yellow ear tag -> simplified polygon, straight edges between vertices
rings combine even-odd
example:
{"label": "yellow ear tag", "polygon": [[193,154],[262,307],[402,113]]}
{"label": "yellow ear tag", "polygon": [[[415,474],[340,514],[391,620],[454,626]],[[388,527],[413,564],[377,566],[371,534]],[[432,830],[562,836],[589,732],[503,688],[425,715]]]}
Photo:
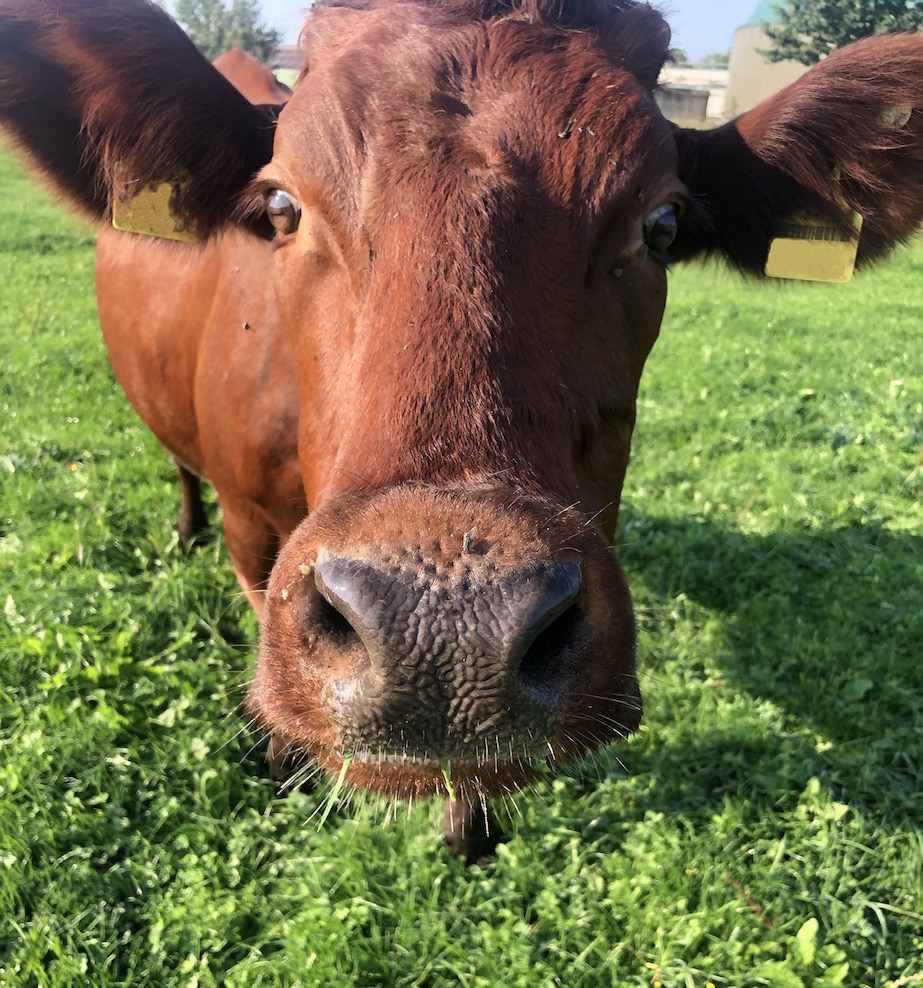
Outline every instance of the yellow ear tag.
{"label": "yellow ear tag", "polygon": [[176,205],[191,180],[187,174],[176,174],[158,183],[152,183],[132,195],[127,191],[114,199],[112,225],[116,229],[158,238],[187,242],[197,242],[198,238],[194,226],[177,213]]}
{"label": "yellow ear tag", "polygon": [[781,235],[772,240],[765,268],[765,275],[776,278],[835,283],[845,283],[851,279],[855,265],[862,222],[861,214],[854,213],[852,234],[848,235],[818,219],[800,215],[793,215],[780,231]]}

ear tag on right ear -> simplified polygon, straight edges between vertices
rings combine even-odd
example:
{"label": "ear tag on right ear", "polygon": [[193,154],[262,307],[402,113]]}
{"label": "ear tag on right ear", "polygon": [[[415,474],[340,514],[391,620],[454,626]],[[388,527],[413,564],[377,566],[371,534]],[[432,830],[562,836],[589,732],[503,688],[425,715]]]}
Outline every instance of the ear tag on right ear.
{"label": "ear tag on right ear", "polygon": [[158,183],[152,183],[131,195],[127,192],[114,198],[112,224],[116,229],[158,238],[193,243],[199,241],[194,226],[179,215],[176,205],[189,184],[189,175],[175,174]]}
{"label": "ear tag on right ear", "polygon": [[861,215],[854,212],[852,233],[848,235],[820,220],[799,214],[790,218],[777,237],[772,240],[765,268],[765,275],[776,278],[835,283],[845,283],[851,279],[855,266],[862,223]]}

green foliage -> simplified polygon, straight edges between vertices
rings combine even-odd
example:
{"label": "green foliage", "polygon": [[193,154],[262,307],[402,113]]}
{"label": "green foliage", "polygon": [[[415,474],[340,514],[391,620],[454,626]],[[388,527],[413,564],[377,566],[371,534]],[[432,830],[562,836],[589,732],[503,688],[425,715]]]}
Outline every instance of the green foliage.
{"label": "green foliage", "polygon": [[923,730],[923,502],[923,476],[913,472],[923,439],[923,243],[845,286],[747,285],[715,268],[674,270],[667,319],[645,375],[618,543],[638,609],[645,726],[630,742],[566,770],[504,804],[511,838],[487,867],[463,868],[440,845],[438,804],[396,806],[326,787],[278,795],[240,712],[258,628],[239,593],[218,534],[186,559],[174,536],[179,493],[170,461],[135,417],[111,376],[95,320],[92,233],[53,204],[0,157],[0,324],[5,346],[0,386],[0,984],[7,986],[304,986],[530,988],[905,986],[923,981]]}
{"label": "green foliage", "polygon": [[836,49],[865,36],[919,30],[923,25],[923,2],[917,0],[786,0],[776,6],[778,22],[764,26],[772,45],[765,53],[770,61],[794,60],[810,66]]}
{"label": "green foliage", "polygon": [[693,67],[707,69],[727,69],[729,65],[731,52],[730,49],[722,52],[710,52],[698,59],[693,65]]}
{"label": "green foliage", "polygon": [[223,0],[175,0],[176,19],[207,58],[212,61],[222,53],[234,47],[238,47],[253,54],[263,62],[267,62],[280,43],[280,33],[263,25],[261,21],[259,0],[231,0],[229,8]]}
{"label": "green foliage", "polygon": [[723,52],[711,52],[692,62],[684,50],[677,48],[671,48],[669,54],[669,62],[678,67],[685,67],[709,69],[727,69],[730,59],[730,50]]}

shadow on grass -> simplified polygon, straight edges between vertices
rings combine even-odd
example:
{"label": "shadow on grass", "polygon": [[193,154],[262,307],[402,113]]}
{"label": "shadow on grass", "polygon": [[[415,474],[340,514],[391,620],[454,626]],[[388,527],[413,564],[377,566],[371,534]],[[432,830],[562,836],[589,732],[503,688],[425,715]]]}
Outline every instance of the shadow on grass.
{"label": "shadow on grass", "polygon": [[[763,734],[734,723],[699,733],[694,725],[669,735],[680,739],[642,755],[641,771],[663,772],[665,758],[679,778],[662,794],[667,801],[697,797],[713,801],[727,791],[778,799],[781,792],[800,790],[812,776],[821,776],[837,797],[875,812],[912,813],[923,782],[923,736],[918,725],[923,693],[923,540],[913,533],[891,533],[879,523],[851,524],[825,531],[763,536],[732,530],[705,518],[666,518],[640,514],[627,507],[619,551],[635,595],[640,624],[655,653],[638,655],[642,676],[649,673],[649,718],[658,693],[675,689],[676,676],[694,683],[715,682],[715,689],[744,691],[754,698],[771,701],[781,713],[782,725]],[[679,650],[674,654],[656,654],[660,640]],[[822,738],[818,745],[804,740],[805,729]],[[684,640],[699,639],[683,655]]]}

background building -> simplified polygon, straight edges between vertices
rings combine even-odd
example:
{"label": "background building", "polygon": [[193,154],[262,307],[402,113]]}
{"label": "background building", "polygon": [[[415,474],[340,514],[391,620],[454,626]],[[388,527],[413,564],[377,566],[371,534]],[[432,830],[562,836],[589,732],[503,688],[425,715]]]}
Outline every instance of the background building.
{"label": "background building", "polygon": [[728,69],[708,69],[677,66],[669,64],[662,71],[658,80],[660,89],[654,94],[661,110],[668,119],[679,121],[709,119],[717,121],[723,120]]}
{"label": "background building", "polygon": [[771,62],[760,52],[769,48],[770,42],[763,29],[762,24],[776,22],[778,17],[774,9],[779,0],[762,0],[748,21],[736,30],[730,60],[724,110],[725,118],[730,119],[751,108],[762,100],[795,80],[807,70],[807,66],[793,61]]}

